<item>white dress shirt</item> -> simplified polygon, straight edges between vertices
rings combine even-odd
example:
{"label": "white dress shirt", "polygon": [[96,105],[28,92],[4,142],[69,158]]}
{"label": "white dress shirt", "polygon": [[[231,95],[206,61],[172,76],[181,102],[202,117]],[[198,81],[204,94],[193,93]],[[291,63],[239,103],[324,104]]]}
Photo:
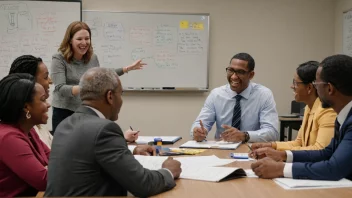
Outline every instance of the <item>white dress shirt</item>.
{"label": "white dress shirt", "polygon": [[[250,142],[266,142],[278,140],[279,135],[278,130],[278,115],[276,109],[276,104],[271,90],[266,87],[256,83],[250,82],[247,88],[239,94],[243,97],[240,101],[241,109],[241,118],[240,131],[247,131],[250,136]],[[226,129],[222,128],[223,123],[231,126],[234,108],[236,104],[235,96],[238,94],[230,89],[230,85],[227,84],[220,87],[213,89],[207,98],[201,111],[191,128],[190,135],[193,136],[193,127],[200,127],[199,120],[202,120],[204,126],[209,133],[214,123],[216,122],[216,128],[215,139],[220,138],[221,134]]]}

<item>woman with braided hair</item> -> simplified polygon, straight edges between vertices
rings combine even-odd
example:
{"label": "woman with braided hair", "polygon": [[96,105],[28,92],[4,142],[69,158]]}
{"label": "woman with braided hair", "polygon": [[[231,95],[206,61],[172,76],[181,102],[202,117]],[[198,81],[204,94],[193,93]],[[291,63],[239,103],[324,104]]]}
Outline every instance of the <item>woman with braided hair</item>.
{"label": "woman with braided hair", "polygon": [[[44,63],[41,58],[32,56],[33,55],[23,55],[15,59],[11,66],[9,74],[16,73],[26,73],[30,74],[34,77],[36,82],[43,86],[46,96],[46,100],[49,96],[49,87],[51,83],[52,85],[51,77],[50,79],[48,70],[47,66]],[[35,125],[34,128],[41,140],[50,148],[51,148],[52,141],[53,137],[49,131],[44,126],[40,125]]]}

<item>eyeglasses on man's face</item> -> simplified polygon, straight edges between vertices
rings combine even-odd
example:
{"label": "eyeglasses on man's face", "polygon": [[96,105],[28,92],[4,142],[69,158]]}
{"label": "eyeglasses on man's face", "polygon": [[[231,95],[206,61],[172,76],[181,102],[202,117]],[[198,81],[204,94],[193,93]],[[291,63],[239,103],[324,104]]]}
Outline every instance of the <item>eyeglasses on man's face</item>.
{"label": "eyeglasses on man's face", "polygon": [[318,86],[316,85],[323,84],[329,84],[326,82],[319,82],[313,81],[312,83],[315,88]]}
{"label": "eyeglasses on man's face", "polygon": [[247,74],[248,72],[249,74],[249,71],[243,70],[242,69],[236,70],[230,67],[227,67],[226,70],[227,74],[231,76],[232,76],[235,72],[237,76],[243,76]]}

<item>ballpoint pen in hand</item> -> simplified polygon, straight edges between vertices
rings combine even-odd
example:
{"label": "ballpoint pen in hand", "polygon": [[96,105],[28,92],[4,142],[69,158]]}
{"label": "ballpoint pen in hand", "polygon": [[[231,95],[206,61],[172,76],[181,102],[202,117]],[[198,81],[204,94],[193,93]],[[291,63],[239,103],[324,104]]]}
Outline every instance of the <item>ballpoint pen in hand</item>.
{"label": "ballpoint pen in hand", "polygon": [[[141,131],[137,131],[137,132],[132,135],[135,135],[137,134]],[[133,131],[134,131],[132,127],[130,125],[130,129]]]}
{"label": "ballpoint pen in hand", "polygon": [[253,153],[255,155],[255,159],[258,160],[258,155],[254,152],[253,151],[251,147],[251,145],[250,147],[248,143],[246,143],[247,147],[250,149],[251,153]]}

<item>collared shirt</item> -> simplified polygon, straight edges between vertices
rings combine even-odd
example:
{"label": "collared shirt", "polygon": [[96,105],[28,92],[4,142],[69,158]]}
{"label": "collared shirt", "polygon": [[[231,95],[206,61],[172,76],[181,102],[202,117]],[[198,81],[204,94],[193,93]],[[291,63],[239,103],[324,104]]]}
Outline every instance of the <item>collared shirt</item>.
{"label": "collared shirt", "polygon": [[[259,84],[250,82],[247,88],[239,94],[243,97],[240,102],[241,106],[241,120],[240,131],[247,131],[250,136],[250,142],[265,142],[278,140],[279,135],[278,130],[278,116],[276,108],[276,104],[271,90]],[[191,136],[193,136],[193,127],[199,127],[199,120],[202,120],[204,126],[209,132],[216,121],[216,130],[215,137],[216,139],[220,138],[220,135],[224,130],[221,125],[225,124],[231,126],[234,108],[236,101],[235,97],[237,93],[231,90],[230,85],[226,83],[226,85],[216,88],[209,94],[201,111],[195,122],[193,124],[191,128]]]}
{"label": "collared shirt", "polygon": [[[287,177],[292,178],[292,169],[293,163],[292,165],[293,159],[293,153],[290,151],[286,151],[287,159],[284,168],[284,177]],[[351,101],[346,105],[344,107],[339,113],[337,117],[337,120],[340,124],[340,129],[341,127],[345,121],[351,108],[352,108],[352,101]]]}

